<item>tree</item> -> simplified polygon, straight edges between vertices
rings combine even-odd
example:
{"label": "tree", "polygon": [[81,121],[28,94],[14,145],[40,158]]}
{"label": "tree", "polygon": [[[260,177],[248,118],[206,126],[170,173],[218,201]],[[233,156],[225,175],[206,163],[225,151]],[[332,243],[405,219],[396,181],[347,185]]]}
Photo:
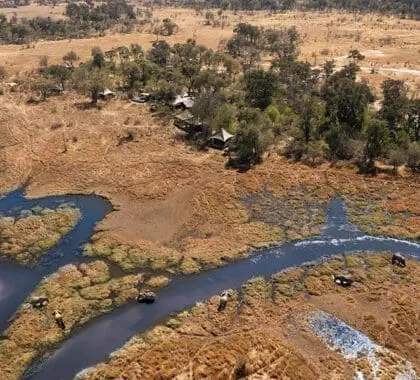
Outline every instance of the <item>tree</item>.
{"label": "tree", "polygon": [[407,107],[407,114],[406,123],[407,131],[410,137],[414,141],[420,141],[420,99],[409,100]]}
{"label": "tree", "polygon": [[174,22],[168,18],[162,20],[162,32],[161,34],[168,36],[170,36],[174,34],[178,29],[178,25]]}
{"label": "tree", "polygon": [[365,56],[360,53],[357,49],[356,49],[349,51],[348,57],[351,61],[357,64],[360,60],[361,61],[365,59]]}
{"label": "tree", "polygon": [[305,142],[308,143],[311,138],[313,134],[317,134],[321,125],[325,122],[325,105],[320,99],[310,95],[305,95],[302,99],[300,106],[300,112],[297,113],[301,116],[300,128],[304,136]]}
{"label": "tree", "polygon": [[39,57],[39,64],[40,68],[44,68],[48,66],[48,56],[44,55]]}
{"label": "tree", "polygon": [[236,135],[229,150],[231,163],[235,165],[245,166],[245,169],[261,162],[263,153],[266,151],[268,145],[261,133],[260,128],[256,125],[245,122],[241,122]]}
{"label": "tree", "polygon": [[65,83],[69,78],[70,80],[70,72],[68,69],[61,65],[53,65],[48,67],[45,71],[46,74],[51,76],[60,82],[62,89],[65,90]]}
{"label": "tree", "polygon": [[32,85],[32,89],[40,93],[41,97],[41,101],[45,101],[47,97],[51,95],[51,89],[53,88],[54,84],[49,78],[41,77],[39,80]]}
{"label": "tree", "polygon": [[407,104],[406,89],[403,81],[399,80],[388,79],[383,82],[381,87],[383,91],[383,97],[382,106],[379,114],[382,119],[385,120],[392,134],[392,137],[395,137],[396,131],[399,128],[404,116]]}
{"label": "tree", "polygon": [[106,64],[105,59],[105,57],[101,50],[92,49],[92,55],[93,57],[91,65],[96,68],[100,69],[104,68]]}
{"label": "tree", "polygon": [[332,75],[327,79],[321,90],[322,97],[326,102],[326,110],[327,116],[332,124],[342,125],[345,132],[351,137],[356,136],[363,128],[365,118],[365,114],[368,104],[374,101],[374,97],[366,83],[362,83],[356,82],[356,77],[352,67],[348,67],[343,70]]}
{"label": "tree", "polygon": [[271,72],[267,72],[262,69],[255,69],[257,70],[252,70],[245,73],[244,77],[246,92],[246,99],[251,106],[257,107],[261,109],[265,109],[269,105],[271,104],[272,98],[276,90],[278,78],[275,74]]}
{"label": "tree", "polygon": [[269,29],[265,31],[265,36],[268,50],[277,57],[278,60],[291,61],[295,61],[299,54],[299,45],[300,37],[296,27],[293,27],[286,29],[279,30],[275,29]]}
{"label": "tree", "polygon": [[213,12],[211,11],[207,11],[205,15],[206,22],[205,25],[212,25],[215,19],[215,16]]}
{"label": "tree", "polygon": [[396,175],[397,171],[397,168],[405,163],[407,158],[405,151],[399,148],[395,148],[389,152],[389,163],[394,166],[394,172]]}
{"label": "tree", "polygon": [[68,62],[73,66],[74,62],[80,59],[78,55],[74,51],[70,51],[63,56],[63,61]]}
{"label": "tree", "polygon": [[73,80],[73,84],[76,89],[83,93],[90,94],[91,100],[91,105],[96,105],[99,98],[99,93],[109,86],[110,81],[109,78],[109,74],[104,70],[102,70],[94,66],[90,67],[81,67],[76,70],[74,74]]}
{"label": "tree", "polygon": [[334,60],[327,60],[323,65],[323,70],[327,78],[331,76],[334,72],[335,64]]}
{"label": "tree", "polygon": [[149,52],[148,55],[148,59],[152,62],[160,66],[166,66],[168,62],[170,55],[170,48],[167,42],[165,41],[155,41],[152,46],[152,48]]}
{"label": "tree", "polygon": [[407,156],[407,164],[410,169],[414,172],[419,172],[420,170],[420,143],[418,142],[414,142],[412,143],[411,143],[408,149]]}
{"label": "tree", "polygon": [[136,61],[137,61],[144,58],[144,51],[142,47],[138,44],[135,43],[130,45],[130,50],[131,54]]}
{"label": "tree", "polygon": [[2,80],[6,77],[7,73],[5,68],[4,66],[0,66],[0,80]]}
{"label": "tree", "polygon": [[379,156],[385,152],[388,146],[389,142],[389,133],[386,122],[380,119],[376,118],[372,118],[368,123],[366,131],[366,144],[365,151],[364,160],[361,164],[361,169],[371,173],[375,173],[375,161]]}

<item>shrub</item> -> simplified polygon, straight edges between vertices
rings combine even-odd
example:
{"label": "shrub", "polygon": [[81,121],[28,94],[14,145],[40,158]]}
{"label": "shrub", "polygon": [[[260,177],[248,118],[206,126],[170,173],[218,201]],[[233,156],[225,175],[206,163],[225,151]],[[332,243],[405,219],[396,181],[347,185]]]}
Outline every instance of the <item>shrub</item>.
{"label": "shrub", "polygon": [[394,166],[395,171],[397,168],[398,167],[402,165],[406,162],[406,152],[399,148],[395,148],[389,152],[389,163]]}
{"label": "shrub", "polygon": [[328,146],[325,142],[321,141],[312,141],[307,144],[305,152],[303,154],[301,161],[306,165],[315,167],[323,163],[325,159],[328,155]]}
{"label": "shrub", "polygon": [[407,154],[407,164],[410,169],[414,172],[419,172],[420,170],[420,143],[418,142],[414,142],[409,146]]}

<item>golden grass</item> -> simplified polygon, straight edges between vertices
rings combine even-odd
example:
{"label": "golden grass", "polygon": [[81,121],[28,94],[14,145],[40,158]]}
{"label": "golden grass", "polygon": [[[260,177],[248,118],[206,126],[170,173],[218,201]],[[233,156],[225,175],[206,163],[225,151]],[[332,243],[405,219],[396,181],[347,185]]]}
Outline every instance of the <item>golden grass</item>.
{"label": "golden grass", "polygon": [[69,232],[75,225],[80,217],[80,213],[78,209],[67,207],[55,210],[47,209],[35,210],[38,214],[33,215],[31,211],[26,210],[29,215],[21,218],[0,218],[0,251],[3,256],[12,258],[24,265],[32,264],[44,253],[58,242],[60,238]]}
{"label": "golden grass", "polygon": [[[115,279],[110,278],[109,269],[106,263],[102,261],[96,261],[88,264],[74,265],[66,265],[40,283],[37,288],[28,298],[35,296],[47,297],[50,302],[45,308],[39,310],[33,308],[28,304],[24,304],[18,311],[11,325],[4,333],[4,339],[0,341],[0,371],[4,380],[18,379],[33,359],[51,349],[60,342],[70,336],[75,328],[82,325],[94,317],[109,311],[136,297],[138,293],[137,285],[145,280],[142,274],[130,275]],[[56,309],[61,310],[66,328],[64,331],[58,328],[51,313]],[[160,286],[164,286],[161,281]]]}
{"label": "golden grass", "polygon": [[[303,268],[296,268],[281,272],[268,281],[262,278],[253,279],[243,286],[243,298],[235,293],[224,312],[217,312],[218,297],[173,317],[163,326],[158,326],[146,333],[133,338],[107,361],[92,368],[81,376],[82,380],[104,378],[175,378],[179,379],[196,378],[233,378],[239,366],[247,376],[296,379],[300,378],[337,379],[352,378],[356,367],[366,372],[373,370],[366,363],[346,361],[336,352],[328,350],[324,344],[308,330],[306,316],[309,311],[322,310],[330,312],[363,332],[379,343],[393,350],[395,354],[384,354],[382,372],[395,373],[401,368],[402,358],[410,360],[418,372],[420,365],[417,347],[414,337],[416,321],[415,305],[418,301],[417,287],[419,282],[420,265],[415,261],[408,261],[407,267],[402,270],[390,265],[390,255],[381,253],[373,255],[348,256],[352,263],[349,268],[341,256],[307,267],[305,276]],[[337,272],[339,266],[342,274],[359,272],[358,284],[349,289],[344,289],[332,282],[330,275]],[[392,279],[387,275],[382,276],[381,281],[368,275],[373,272],[392,273]],[[372,299],[370,295],[379,291],[384,295],[379,299]]]}
{"label": "golden grass", "polygon": [[[377,89],[385,78],[396,78],[406,79],[414,92],[419,90],[420,77],[420,60],[418,52],[420,45],[420,24],[413,20],[404,20],[394,17],[371,14],[360,15],[342,11],[324,12],[290,12],[275,14],[264,12],[256,12],[252,14],[239,11],[236,15],[228,11],[224,13],[228,20],[228,26],[222,29],[204,25],[204,11],[200,16],[192,9],[159,8],[153,10],[153,19],[172,18],[179,26],[179,31],[176,35],[166,38],[169,43],[185,42],[189,38],[194,38],[199,43],[213,49],[217,48],[220,41],[232,36],[234,26],[240,22],[248,22],[260,26],[278,28],[296,26],[302,37],[301,53],[300,58],[316,66],[321,65],[325,60],[334,58],[339,66],[346,61],[345,57],[351,49],[360,49],[367,58],[362,64],[365,69],[360,75],[367,80]],[[62,56],[71,50],[77,51],[83,62],[90,57],[92,47],[99,46],[105,51],[124,45],[128,46],[133,43],[137,43],[147,50],[156,38],[150,33],[151,25],[130,34],[120,34],[109,30],[104,37],[96,37],[80,40],[40,41],[35,44],[35,48],[23,49],[19,46],[0,46],[0,65],[5,65],[9,73],[20,73],[23,77],[38,66],[39,56],[47,55],[52,63],[61,62]],[[20,7],[9,11],[16,11],[18,16],[45,15],[49,8],[53,17],[60,17],[61,7],[52,8],[32,6]],[[369,73],[372,66],[384,70],[374,74]],[[405,73],[406,69],[415,71]]]}

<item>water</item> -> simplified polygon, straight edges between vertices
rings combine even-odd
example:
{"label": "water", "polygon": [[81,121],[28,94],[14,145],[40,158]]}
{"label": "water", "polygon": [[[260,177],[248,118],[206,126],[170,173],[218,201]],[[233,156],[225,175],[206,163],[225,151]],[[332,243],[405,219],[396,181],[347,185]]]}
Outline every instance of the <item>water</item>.
{"label": "water", "polygon": [[[390,373],[389,363],[393,363],[396,357],[403,365],[403,369],[396,376],[397,379],[413,380],[418,378],[413,368],[411,363],[400,357],[382,346],[375,343],[367,336],[333,316],[323,311],[312,312],[310,319],[310,325],[315,334],[324,340],[325,343],[334,351],[339,350],[344,358],[348,360],[354,360],[360,358],[365,358],[369,364],[370,368],[370,378],[375,380],[381,378],[380,373]],[[361,380],[366,379],[360,370],[356,369],[355,378]]]}
{"label": "water", "polygon": [[[133,302],[89,322],[77,331],[56,350],[48,359],[39,361],[26,373],[26,378],[41,380],[64,380],[71,379],[81,370],[107,359],[110,353],[119,348],[134,335],[151,328],[172,314],[193,306],[196,302],[203,301],[227,288],[238,288],[251,277],[271,275],[286,268],[334,254],[362,251],[381,251],[398,252],[420,258],[420,244],[415,242],[367,236],[348,224],[343,203],[338,200],[332,200],[327,207],[327,222],[321,237],[316,237],[300,242],[283,244],[278,247],[261,251],[245,259],[236,261],[225,266],[194,275],[175,277],[166,288],[159,291],[157,301],[151,305],[141,305]],[[54,208],[61,202],[74,202],[84,215],[74,230],[70,233],[53,249],[48,252],[40,267],[35,270],[24,269],[5,263],[0,263],[0,277],[4,284],[0,283],[0,303],[7,304],[8,312],[0,314],[10,315],[40,279],[68,262],[86,260],[80,256],[81,245],[89,239],[95,224],[111,210],[111,206],[104,199],[93,196],[78,196],[50,197],[29,201],[22,198],[22,192],[11,194],[0,201],[0,213],[17,206],[30,207],[28,203]],[[8,305],[4,298],[12,300],[11,291],[19,300],[13,300],[13,306]]]}
{"label": "water", "polygon": [[24,199],[24,191],[19,189],[0,199],[0,214],[7,216],[13,215],[20,209],[30,209],[36,206],[54,209],[66,203],[70,203],[81,210],[81,217],[73,230],[63,237],[56,246],[47,251],[35,268],[27,268],[4,260],[0,260],[0,332],[7,327],[9,319],[31,290],[45,277],[56,271],[60,267],[66,264],[74,262],[80,263],[91,259],[81,256],[83,246],[91,237],[97,223],[105,217],[112,209],[112,205],[106,199],[93,195],[86,196],[80,195],[53,196],[35,199]]}

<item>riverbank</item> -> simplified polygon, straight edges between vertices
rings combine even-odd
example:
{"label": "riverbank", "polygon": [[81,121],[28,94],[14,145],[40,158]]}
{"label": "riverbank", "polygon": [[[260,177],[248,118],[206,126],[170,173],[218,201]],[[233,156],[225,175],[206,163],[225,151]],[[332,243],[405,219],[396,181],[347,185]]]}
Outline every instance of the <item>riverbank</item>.
{"label": "riverbank", "polygon": [[[69,264],[61,268],[56,272],[42,281],[32,293],[27,297],[27,301],[34,297],[46,297],[50,303],[42,309],[36,309],[26,302],[17,311],[9,328],[3,332],[3,338],[0,342],[0,371],[4,380],[20,378],[27,366],[36,358],[54,349],[57,344],[71,336],[75,330],[97,316],[110,311],[130,301],[134,301],[142,288],[151,287],[161,287],[167,285],[168,279],[161,276],[149,276],[141,273],[114,278],[112,276],[112,269],[104,261],[95,261],[90,263],[77,265]],[[56,324],[53,317],[53,310],[58,310],[62,311],[65,329],[61,330]]]}
{"label": "riverbank", "polygon": [[[213,298],[171,318],[164,324],[134,338],[106,362],[80,374],[78,378],[83,380],[110,377],[175,378],[201,377],[258,376],[300,378],[339,379],[352,378],[357,370],[368,377],[373,369],[363,361],[346,360],[338,351],[332,351],[308,326],[307,316],[316,311],[322,310],[336,316],[394,353],[393,360],[384,363],[386,371],[382,375],[399,372],[402,358],[411,362],[418,374],[420,369],[418,344],[415,340],[416,306],[419,301],[417,289],[419,282],[420,266],[417,261],[409,260],[405,269],[390,265],[390,255],[378,253],[373,255],[338,256],[327,260],[280,272],[269,279],[257,278],[247,283],[230,299],[225,312],[217,312],[218,296]],[[331,281],[330,274],[350,274],[357,283],[350,289],[342,288]]]}
{"label": "riverbank", "polygon": [[0,256],[13,260],[23,265],[35,265],[37,260],[52,247],[57,244],[62,237],[72,230],[81,216],[80,210],[66,205],[55,210],[49,208],[35,207],[31,210],[21,210],[14,216],[0,216]]}
{"label": "riverbank", "polygon": [[[416,199],[420,193],[419,177],[408,173],[406,177],[397,177],[387,174],[371,177],[359,175],[356,168],[326,164],[313,168],[287,160],[272,151],[262,164],[245,173],[224,169],[226,158],[218,151],[212,149],[202,152],[188,146],[174,127],[153,118],[146,107],[117,100],[101,105],[100,109],[81,110],[75,106],[82,99],[71,94],[51,98],[35,107],[27,105],[19,93],[0,98],[1,118],[8,127],[0,132],[5,145],[0,160],[4,172],[0,179],[0,187],[2,191],[16,187],[30,179],[27,189],[28,196],[35,197],[53,194],[98,194],[110,200],[114,209],[97,228],[94,244],[98,248],[133,250],[133,260],[127,260],[125,252],[113,256],[122,267],[130,269],[146,257],[151,259],[153,267],[171,269],[175,266],[180,273],[191,273],[220,265],[223,258],[231,261],[244,256],[248,251],[258,247],[289,240],[298,240],[318,233],[322,222],[322,207],[326,201],[338,193],[357,211],[356,223],[363,220],[358,216],[373,204],[376,211],[366,223],[366,230],[371,234],[399,236],[416,239],[420,218],[420,210]],[[118,146],[118,135],[131,131],[135,137],[134,141]],[[367,204],[361,208],[357,203],[360,198]],[[63,134],[67,150],[63,151]]]}

